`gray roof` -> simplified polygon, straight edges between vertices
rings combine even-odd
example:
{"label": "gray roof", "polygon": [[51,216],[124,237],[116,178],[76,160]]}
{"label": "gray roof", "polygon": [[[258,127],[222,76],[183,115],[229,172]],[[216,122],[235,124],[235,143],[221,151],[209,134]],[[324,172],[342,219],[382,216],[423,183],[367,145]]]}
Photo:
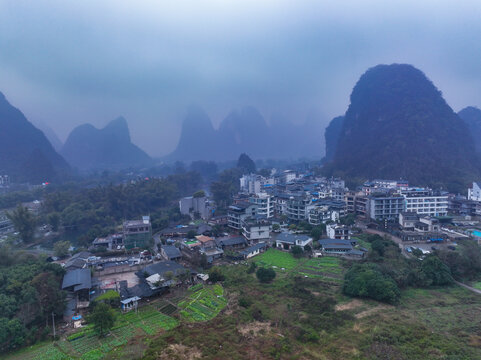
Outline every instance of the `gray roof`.
{"label": "gray roof", "polygon": [[296,241],[300,241],[302,242],[306,241],[311,238],[307,235],[296,234],[292,234],[287,232],[282,232],[284,233],[280,233],[277,237],[276,240],[281,242],[293,244],[296,244]]}
{"label": "gray roof", "polygon": [[184,267],[176,262],[168,260],[164,261],[161,261],[157,263],[146,266],[143,270],[143,272],[145,272],[150,276],[156,274],[162,275],[167,272],[170,271],[174,272],[174,274],[176,274],[185,269]]}
{"label": "gray roof", "polygon": [[365,254],[363,253],[365,252],[361,251],[355,249],[353,249],[349,251],[348,252],[349,255],[355,255],[362,256]]}
{"label": "gray roof", "polygon": [[267,244],[263,242],[259,243],[258,243],[240,252],[241,255],[247,255],[251,253],[260,249],[266,248],[267,246]]}
{"label": "gray roof", "polygon": [[162,249],[165,253],[169,259],[181,257],[182,256],[181,253],[177,247],[170,245],[164,245],[163,244]]}
{"label": "gray roof", "polygon": [[215,241],[217,245],[218,246],[222,247],[223,246],[245,245],[247,245],[247,242],[245,238],[243,237],[232,237],[230,238],[224,238],[216,239]]}
{"label": "gray roof", "polygon": [[73,286],[73,291],[78,291],[84,289],[91,289],[91,272],[88,268],[86,269],[77,269],[68,271],[64,276],[62,284],[62,290]]}
{"label": "gray roof", "polygon": [[351,242],[355,241],[354,240],[350,240],[332,239],[321,239],[320,241],[319,239],[319,244],[324,247],[324,246],[329,245],[348,245],[351,247],[352,247]]}
{"label": "gray roof", "polygon": [[323,245],[323,249],[352,249],[352,245],[350,244],[326,244],[328,245]]}

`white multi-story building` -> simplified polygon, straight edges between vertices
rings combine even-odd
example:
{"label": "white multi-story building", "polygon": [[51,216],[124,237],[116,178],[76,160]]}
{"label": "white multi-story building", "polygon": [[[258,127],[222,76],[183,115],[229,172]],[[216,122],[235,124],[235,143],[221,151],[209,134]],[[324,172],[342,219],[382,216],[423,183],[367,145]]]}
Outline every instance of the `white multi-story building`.
{"label": "white multi-story building", "polygon": [[350,232],[348,227],[343,225],[335,224],[328,224],[327,226],[326,224],[326,229],[327,235],[329,239],[334,239],[349,240],[350,238]]}
{"label": "white multi-story building", "polygon": [[261,219],[247,218],[242,221],[242,233],[245,238],[250,242],[248,243],[256,242],[262,240],[269,239],[270,235],[270,231],[271,223],[265,219]]}
{"label": "white multi-story building", "polygon": [[405,198],[405,211],[411,212],[415,212],[420,215],[439,216],[446,216],[448,212],[448,195],[443,193],[438,193],[434,192],[430,189],[418,188],[409,188],[401,191],[401,195]]}
{"label": "white multi-story building", "polygon": [[240,179],[240,191],[244,193],[253,194],[257,194],[262,192],[264,186],[269,185],[274,185],[274,178],[266,178],[260,175],[254,174],[249,174],[247,175],[243,175]]}
{"label": "white multi-story building", "polygon": [[274,204],[273,197],[270,195],[266,193],[259,193],[254,196],[249,197],[249,203],[256,204],[257,206],[257,210],[256,214],[259,216],[263,216],[267,218],[270,218],[274,216]]}
{"label": "white multi-story building", "polygon": [[481,187],[479,183],[473,181],[472,188],[468,188],[468,200],[481,201]]}
{"label": "white multi-story building", "polygon": [[309,195],[295,195],[297,196],[292,196],[287,200],[286,205],[286,214],[289,220],[298,221],[303,221],[308,220],[309,216],[309,212],[312,208],[312,197]]}

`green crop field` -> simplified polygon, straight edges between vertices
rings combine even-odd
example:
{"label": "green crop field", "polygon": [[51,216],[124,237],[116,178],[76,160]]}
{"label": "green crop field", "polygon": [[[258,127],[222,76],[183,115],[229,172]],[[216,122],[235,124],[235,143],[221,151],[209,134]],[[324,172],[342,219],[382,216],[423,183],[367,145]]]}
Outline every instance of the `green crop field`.
{"label": "green crop field", "polygon": [[276,266],[278,271],[283,268],[287,270],[292,269],[297,266],[300,260],[293,257],[290,253],[270,248],[265,252],[255,257],[253,261],[255,261],[258,266],[271,267]]}
{"label": "green crop field", "polygon": [[195,286],[190,289],[188,297],[177,305],[182,309],[180,313],[185,320],[189,321],[206,321],[211,319],[217,315],[226,305],[227,301],[223,295],[223,288],[219,285],[214,285],[212,286],[206,286],[202,288]]}
{"label": "green crop field", "polygon": [[155,307],[149,305],[139,308],[138,312],[132,311],[128,313],[119,315],[115,325],[111,332],[107,337],[100,339],[94,332],[92,327],[88,326],[74,334],[70,335],[68,339],[61,340],[54,343],[41,344],[9,356],[9,360],[23,359],[58,360],[76,359],[95,360],[104,358],[110,352],[114,349],[124,345],[137,334],[154,335],[162,330],[169,330],[178,325],[178,321],[171,317],[158,311]]}

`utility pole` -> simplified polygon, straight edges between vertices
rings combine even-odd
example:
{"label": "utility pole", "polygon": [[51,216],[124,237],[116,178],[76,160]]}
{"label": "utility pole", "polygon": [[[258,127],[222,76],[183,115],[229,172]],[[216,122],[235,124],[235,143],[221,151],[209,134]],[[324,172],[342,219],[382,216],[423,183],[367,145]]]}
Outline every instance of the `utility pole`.
{"label": "utility pole", "polygon": [[52,310],[52,318],[53,334],[54,340],[56,336],[55,323],[54,316],[54,312]]}

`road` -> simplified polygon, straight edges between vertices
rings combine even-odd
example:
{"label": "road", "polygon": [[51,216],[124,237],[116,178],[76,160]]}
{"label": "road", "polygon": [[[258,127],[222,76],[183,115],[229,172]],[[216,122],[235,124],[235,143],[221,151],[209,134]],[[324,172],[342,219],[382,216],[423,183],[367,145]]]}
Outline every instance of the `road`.
{"label": "road", "polygon": [[456,284],[465,288],[477,294],[481,295],[481,290],[477,289],[460,282],[456,281],[455,282]]}
{"label": "road", "polygon": [[410,257],[406,252],[404,248],[403,242],[400,238],[393,235],[389,233],[377,230],[371,229],[365,229],[365,232],[372,234],[376,234],[382,236],[387,236],[396,243],[397,243],[403,255],[408,258]]}

